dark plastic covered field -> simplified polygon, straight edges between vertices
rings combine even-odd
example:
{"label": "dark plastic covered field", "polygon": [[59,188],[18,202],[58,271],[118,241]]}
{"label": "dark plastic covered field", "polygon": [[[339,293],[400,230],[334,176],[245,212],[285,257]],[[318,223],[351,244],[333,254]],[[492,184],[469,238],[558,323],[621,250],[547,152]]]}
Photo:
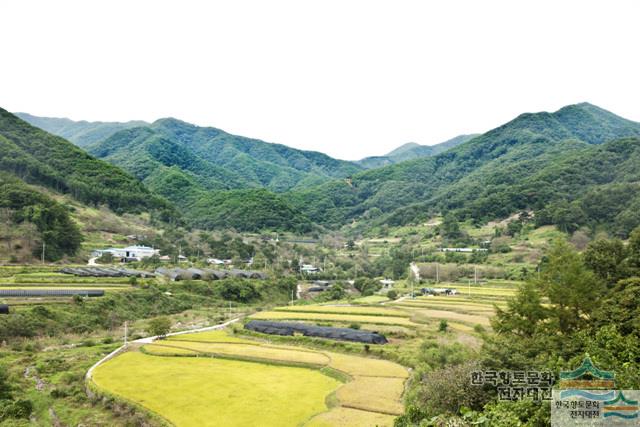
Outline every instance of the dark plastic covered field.
{"label": "dark plastic covered field", "polygon": [[287,336],[291,336],[297,333],[306,336],[365,343],[370,344],[386,344],[388,341],[384,336],[376,332],[349,328],[345,328],[325,327],[296,322],[280,322],[270,321],[252,320],[245,325],[246,329],[267,334]]}
{"label": "dark plastic covered field", "polygon": [[0,314],[9,314],[9,306],[5,304],[0,304]]}
{"label": "dark plastic covered field", "polygon": [[55,290],[32,290],[20,289],[4,290],[0,290],[0,297],[55,297],[72,296],[77,295],[91,297],[99,297],[104,296],[104,290],[65,289]]}

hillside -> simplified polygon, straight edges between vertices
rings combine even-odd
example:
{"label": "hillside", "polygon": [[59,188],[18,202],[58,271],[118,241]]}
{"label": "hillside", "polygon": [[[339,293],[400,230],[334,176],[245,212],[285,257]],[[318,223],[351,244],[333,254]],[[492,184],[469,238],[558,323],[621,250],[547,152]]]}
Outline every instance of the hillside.
{"label": "hillside", "polygon": [[[554,113],[525,113],[508,123],[436,156],[406,162],[364,172],[354,176],[350,183],[337,181],[304,191],[295,192],[291,198],[313,220],[328,224],[362,220],[395,225],[418,221],[438,212],[452,210],[462,217],[470,216],[479,221],[502,217],[523,209],[541,210],[550,203],[563,198],[576,199],[604,183],[612,185],[625,180],[631,182],[634,171],[631,165],[622,165],[623,157],[612,157],[608,167],[625,171],[629,176],[614,175],[607,169],[601,169],[585,160],[615,145],[593,146],[624,137],[640,136],[640,124],[624,119],[590,104],[585,103],[565,107]],[[568,180],[568,165],[580,160],[586,170],[571,170],[573,180]],[[617,143],[633,150],[637,139]],[[558,182],[566,182],[567,186],[558,186]],[[544,179],[537,175],[545,171]],[[589,222],[583,218],[582,224]]]}
{"label": "hillside", "polygon": [[399,163],[403,161],[432,156],[436,155],[463,143],[479,135],[477,134],[471,134],[469,135],[460,135],[441,143],[433,145],[422,145],[412,142],[404,144],[383,156],[373,156],[364,158],[355,162],[366,169],[370,169],[385,166],[392,164]]}
{"label": "hillside", "polygon": [[72,142],[80,147],[84,147],[88,145],[105,139],[118,131],[134,127],[145,126],[149,124],[143,121],[113,122],[101,122],[75,121],[65,118],[40,117],[25,113],[19,112],[14,115],[34,126]]}
{"label": "hillside", "polygon": [[[10,259],[28,259],[29,253],[41,258],[44,241],[46,260],[55,260],[76,254],[84,237],[82,231],[90,226],[80,223],[74,216],[81,209],[104,206],[112,212],[133,214],[150,213],[157,218],[173,222],[179,217],[174,207],[166,200],[153,194],[136,179],[115,166],[94,158],[64,139],[47,133],[30,125],[7,111],[0,109],[0,188],[0,205],[3,220],[0,229],[0,240],[7,243],[2,252]],[[56,199],[70,197],[80,204],[75,208]]]}
{"label": "hillside", "polygon": [[135,178],[118,168],[106,162],[96,159],[67,141],[30,125],[7,111],[0,108],[0,152],[4,153],[0,161],[0,171],[8,172],[28,183],[50,188],[61,193],[68,193],[78,200],[91,205],[105,204],[117,212],[137,212],[153,210],[164,210],[171,211],[172,207],[163,199],[152,194]]}

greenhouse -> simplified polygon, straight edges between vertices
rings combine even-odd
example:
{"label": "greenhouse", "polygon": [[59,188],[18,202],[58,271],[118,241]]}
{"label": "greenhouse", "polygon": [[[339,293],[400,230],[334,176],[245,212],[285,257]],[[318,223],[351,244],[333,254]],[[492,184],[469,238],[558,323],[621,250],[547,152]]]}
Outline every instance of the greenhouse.
{"label": "greenhouse", "polygon": [[296,322],[283,322],[252,320],[245,325],[246,329],[254,331],[273,335],[292,336],[298,334],[306,336],[365,343],[370,344],[386,344],[388,341],[384,336],[375,332],[349,328],[341,328],[318,326]]}

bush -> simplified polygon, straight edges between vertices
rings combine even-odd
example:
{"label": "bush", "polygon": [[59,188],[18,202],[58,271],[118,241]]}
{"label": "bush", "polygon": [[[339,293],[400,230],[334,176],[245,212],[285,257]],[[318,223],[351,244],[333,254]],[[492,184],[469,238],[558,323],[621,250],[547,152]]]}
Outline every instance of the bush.
{"label": "bush", "polygon": [[458,414],[463,406],[475,410],[481,410],[491,396],[483,390],[483,387],[472,385],[470,380],[472,372],[480,370],[480,365],[475,360],[457,365],[449,366],[435,370],[422,376],[409,403],[414,405],[421,413],[428,417],[443,414]]}
{"label": "bush", "polygon": [[446,320],[442,319],[439,323],[439,329],[438,327],[439,332],[447,332],[448,328],[448,323]]}
{"label": "bush", "polygon": [[397,291],[393,290],[389,290],[386,295],[388,298],[393,300],[397,299],[398,295]]}
{"label": "bush", "polygon": [[354,329],[360,329],[361,327],[362,326],[358,323],[351,323],[349,326],[349,328]]}

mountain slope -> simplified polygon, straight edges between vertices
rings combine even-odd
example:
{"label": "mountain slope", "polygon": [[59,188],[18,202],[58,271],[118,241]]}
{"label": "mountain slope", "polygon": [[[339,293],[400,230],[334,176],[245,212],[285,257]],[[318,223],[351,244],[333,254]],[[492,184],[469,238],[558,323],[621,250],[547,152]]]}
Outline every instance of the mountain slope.
{"label": "mountain slope", "polygon": [[15,115],[32,125],[53,134],[61,137],[81,147],[106,139],[115,133],[121,130],[148,125],[148,123],[141,121],[117,122],[99,122],[75,121],[64,118],[40,117],[25,113],[15,113]]}
{"label": "mountain slope", "polygon": [[[525,193],[515,193],[509,189],[518,188],[530,181],[534,174],[546,167],[551,167],[565,157],[584,155],[594,145],[618,138],[640,135],[640,124],[624,119],[590,104],[578,104],[565,107],[554,113],[525,113],[508,123],[436,156],[409,161],[356,174],[350,182],[334,182],[308,190],[295,192],[291,198],[313,220],[330,223],[362,220],[402,224],[423,219],[434,213],[446,210],[457,210],[461,216],[472,216],[478,220],[505,216],[515,211],[528,208],[541,209],[558,193],[549,182],[536,189],[538,197]],[[591,185],[575,186],[575,190],[587,191]]]}
{"label": "mountain slope", "polygon": [[79,225],[71,217],[71,208],[55,200],[67,194],[85,205],[96,206],[106,205],[117,213],[132,213],[151,212],[166,220],[174,220],[178,217],[175,208],[164,199],[153,194],[134,178],[115,166],[92,157],[68,141],[32,126],[5,110],[0,109],[0,209],[3,220],[0,229],[0,240],[8,240],[10,250],[20,250],[20,247],[11,247],[11,241],[26,241],[28,246],[39,258],[44,248],[45,259],[54,260],[77,253],[83,238]]}
{"label": "mountain slope", "polygon": [[426,145],[422,145],[415,143],[407,143],[397,148],[383,156],[373,156],[364,158],[356,162],[356,163],[365,168],[370,169],[389,165],[409,160],[436,155],[465,142],[477,136],[477,134],[472,134],[468,135],[460,135],[444,142],[430,146]]}
{"label": "mountain slope", "polygon": [[7,111],[0,108],[0,170],[8,172],[28,183],[35,184],[50,188],[58,192],[71,194],[76,199],[88,204],[105,204],[117,212],[138,212],[156,209],[170,209],[170,205],[164,200],[151,194],[138,180],[109,163],[96,159],[69,142],[30,125]]}

